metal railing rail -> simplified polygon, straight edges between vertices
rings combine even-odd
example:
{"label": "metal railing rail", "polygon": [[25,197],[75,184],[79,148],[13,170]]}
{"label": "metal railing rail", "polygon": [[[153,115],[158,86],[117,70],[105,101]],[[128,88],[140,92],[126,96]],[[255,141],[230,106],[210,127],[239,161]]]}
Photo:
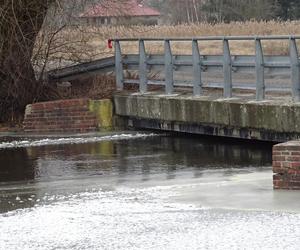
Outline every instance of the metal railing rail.
{"label": "metal railing rail", "polygon": [[60,69],[52,70],[47,72],[47,78],[48,82],[67,81],[69,81],[83,77],[88,77],[94,74],[113,72],[115,68],[115,58],[113,57],[108,57],[106,58],[105,58],[89,62],[76,65],[67,67]]}
{"label": "metal railing rail", "polygon": [[[115,68],[117,88],[122,91],[125,83],[130,81],[124,78],[124,69],[133,69],[138,70],[140,92],[144,94],[147,90],[147,85],[153,81],[147,78],[147,72],[149,68],[158,68],[164,70],[165,76],[164,86],[166,94],[173,94],[175,84],[174,77],[174,71],[192,69],[193,85],[193,93],[196,97],[202,95],[204,87],[209,87],[204,84],[202,80],[202,74],[206,71],[211,71],[217,68],[223,68],[223,94],[224,98],[231,98],[233,89],[237,87],[232,84],[232,72],[255,72],[256,78],[255,91],[256,89],[256,100],[260,101],[265,99],[266,86],[265,81],[265,71],[268,70],[273,74],[279,72],[288,74],[292,84],[291,93],[295,102],[300,101],[300,71],[299,54],[296,41],[300,38],[300,36],[216,36],[212,37],[176,38],[139,38],[141,39],[131,38],[113,39],[115,46]],[[269,56],[264,54],[262,44],[264,40],[289,40],[289,56]],[[230,41],[253,41],[255,48],[255,55],[251,56],[235,56],[231,55],[230,46]],[[204,41],[223,41],[223,55],[218,56],[206,55],[201,55],[198,43]],[[172,52],[171,43],[180,41],[187,42],[191,42],[192,48],[192,56],[175,55]],[[164,55],[153,55],[147,54],[145,47],[145,42],[158,42],[160,41],[164,43]],[[121,42],[138,42],[139,48],[139,55],[122,55]],[[239,87],[243,90],[243,85]],[[245,90],[250,87],[245,86]]]}

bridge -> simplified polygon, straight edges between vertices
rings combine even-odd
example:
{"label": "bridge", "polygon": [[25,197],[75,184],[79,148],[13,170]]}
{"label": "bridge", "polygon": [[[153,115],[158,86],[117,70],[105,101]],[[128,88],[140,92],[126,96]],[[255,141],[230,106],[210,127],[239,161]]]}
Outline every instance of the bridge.
{"label": "bridge", "polygon": [[[278,142],[287,142],[274,147],[274,188],[300,189],[300,142],[288,142],[300,138],[300,66],[297,42],[300,36],[236,36],[231,37],[167,38],[120,39],[111,40],[115,46],[115,58],[104,59],[96,62],[51,73],[52,79],[67,79],[74,76],[72,69],[79,75],[93,72],[115,70],[116,82],[118,91],[114,94],[114,110],[116,115],[124,120],[126,125],[138,129],[152,129],[181,132],[195,134],[210,135]],[[288,52],[284,55],[265,55],[263,47],[263,42],[282,41],[288,42]],[[254,53],[250,55],[235,55],[231,53],[231,42],[252,41]],[[203,42],[209,43],[218,40],[221,44],[223,53],[219,55],[205,55],[201,53],[200,47]],[[175,42],[192,48],[190,54],[175,54],[171,49]],[[162,47],[163,53],[159,54],[147,53],[147,46],[150,42]],[[127,54],[122,52],[124,46],[135,43],[138,49],[138,54]],[[126,84],[137,84],[139,91],[135,92],[123,90]]]}
{"label": "bridge", "polygon": [[[300,138],[300,107],[298,102],[300,98],[300,76],[299,55],[297,43],[298,36],[237,36],[231,37],[172,38],[168,39],[153,38],[137,39],[115,39],[115,68],[118,91],[115,95],[115,110],[117,115],[128,118],[128,124],[138,128],[146,128],[202,134],[271,141],[286,141]],[[264,54],[262,42],[281,41],[289,41],[289,55],[274,56]],[[234,41],[253,41],[254,55],[231,55],[230,44]],[[199,43],[211,41],[221,41],[223,49],[223,55],[201,55]],[[172,46],[175,42],[190,44],[191,50],[191,55],[176,55],[172,53]],[[146,44],[154,42],[157,44],[161,43],[164,49],[164,54],[149,54],[146,50]],[[128,43],[138,43],[139,53],[135,55],[122,54],[122,44],[128,45]],[[124,85],[130,83],[135,83],[139,85],[139,93],[131,93],[123,91]],[[149,91],[149,86],[160,86],[159,91]],[[150,78],[153,72],[159,76],[159,80]],[[136,79],[127,79],[126,75],[130,76],[136,74]],[[183,75],[187,76],[183,80],[178,78]]]}

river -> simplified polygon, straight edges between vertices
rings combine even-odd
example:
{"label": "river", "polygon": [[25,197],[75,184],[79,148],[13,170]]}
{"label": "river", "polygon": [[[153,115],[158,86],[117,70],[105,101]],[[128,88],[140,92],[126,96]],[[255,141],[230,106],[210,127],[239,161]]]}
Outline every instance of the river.
{"label": "river", "polygon": [[160,134],[149,132],[126,132],[94,134],[83,136],[48,137],[4,136],[0,137],[0,249],[171,249],[300,249],[300,191],[276,191],[272,190],[271,144],[191,136]]}

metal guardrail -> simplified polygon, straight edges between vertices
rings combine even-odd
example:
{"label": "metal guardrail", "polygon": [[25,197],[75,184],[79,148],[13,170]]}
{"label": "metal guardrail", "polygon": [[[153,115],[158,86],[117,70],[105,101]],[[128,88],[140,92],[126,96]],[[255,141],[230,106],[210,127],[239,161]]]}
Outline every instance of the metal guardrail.
{"label": "metal guardrail", "polygon": [[58,69],[47,72],[48,81],[50,82],[57,81],[68,81],[72,80],[77,79],[80,77],[85,77],[90,76],[93,74],[112,72],[114,71],[115,67],[115,58],[113,57],[109,57],[107,58],[101,59],[90,62],[80,64],[60,69]]}
{"label": "metal guardrail", "polygon": [[[255,72],[256,78],[256,82],[254,88],[256,92],[256,100],[260,101],[265,99],[266,88],[265,77],[267,70],[269,75],[288,74],[292,84],[289,90],[292,94],[294,101],[300,101],[300,71],[299,54],[296,41],[300,36],[229,36],[227,37],[208,37],[186,38],[169,38],[113,39],[115,46],[115,68],[117,88],[123,91],[124,83],[131,82],[139,83],[139,88],[141,93],[146,93],[149,84],[155,84],[155,81],[151,81],[147,76],[148,69],[156,69],[163,70],[165,74],[165,81],[158,83],[165,85],[165,90],[166,94],[173,94],[175,84],[174,75],[175,71],[190,71],[192,75],[193,95],[198,96],[203,95],[203,89],[207,87],[218,88],[222,88],[223,92],[224,98],[231,98],[233,93],[233,88],[248,89],[252,88],[245,85],[234,85],[232,78],[233,72]],[[289,56],[270,56],[264,55],[262,44],[263,40],[289,40]],[[255,55],[251,56],[235,56],[231,55],[230,46],[230,41],[253,41],[255,46]],[[223,55],[218,56],[206,55],[200,55],[199,41],[223,41]],[[223,72],[223,83],[218,85],[210,85],[204,84],[202,80],[203,72],[212,72],[222,67]],[[170,42],[187,41],[192,43],[192,55],[173,55]],[[161,41],[164,43],[164,55],[151,55],[146,53],[145,42],[152,42]],[[139,46],[139,55],[122,55],[121,42],[138,42]],[[124,78],[124,69],[138,70],[139,80],[132,81]],[[281,91],[284,89],[279,86],[276,90]]]}

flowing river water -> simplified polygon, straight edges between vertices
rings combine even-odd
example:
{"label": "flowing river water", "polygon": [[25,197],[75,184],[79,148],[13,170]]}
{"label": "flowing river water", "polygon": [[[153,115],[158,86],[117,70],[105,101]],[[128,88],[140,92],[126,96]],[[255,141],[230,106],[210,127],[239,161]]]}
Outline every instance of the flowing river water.
{"label": "flowing river water", "polygon": [[85,136],[53,137],[0,137],[0,249],[171,249],[300,249],[300,191],[273,191],[272,184],[271,151],[272,144],[251,143],[199,137],[155,134],[150,132],[120,132]]}

